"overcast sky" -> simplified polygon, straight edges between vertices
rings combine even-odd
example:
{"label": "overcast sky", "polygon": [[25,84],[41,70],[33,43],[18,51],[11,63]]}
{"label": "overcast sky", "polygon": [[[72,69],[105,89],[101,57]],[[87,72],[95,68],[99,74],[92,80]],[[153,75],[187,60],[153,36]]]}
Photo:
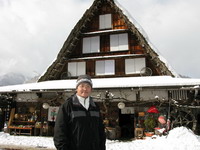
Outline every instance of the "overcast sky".
{"label": "overcast sky", "polygon": [[[0,0],[0,75],[11,72],[21,73],[25,75],[34,76],[38,74],[42,74],[55,59],[63,44],[72,29],[84,13],[86,9],[90,7],[94,0]],[[194,78],[200,78],[200,57],[200,0],[117,0],[131,15],[141,26],[145,31],[151,42],[174,69],[177,73]]]}

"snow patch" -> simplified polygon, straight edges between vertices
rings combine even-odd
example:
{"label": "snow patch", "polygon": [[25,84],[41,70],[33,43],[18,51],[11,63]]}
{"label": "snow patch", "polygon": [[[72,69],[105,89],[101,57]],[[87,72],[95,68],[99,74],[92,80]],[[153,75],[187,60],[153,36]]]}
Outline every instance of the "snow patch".
{"label": "snow patch", "polygon": [[[156,139],[148,138],[147,138],[143,140],[136,140],[124,142],[125,141],[113,140],[107,140],[106,143],[106,149],[109,150],[136,150],[134,149],[141,150],[193,150],[200,150],[200,136],[195,135],[191,130],[184,127],[177,127],[179,128],[175,128],[169,132],[168,136],[160,136],[162,137],[157,136]],[[27,149],[37,148],[50,149],[55,150],[54,144],[53,141],[53,137],[47,137],[25,136],[17,136],[9,135],[8,133],[0,132],[0,148],[6,147],[19,148],[25,147]]]}

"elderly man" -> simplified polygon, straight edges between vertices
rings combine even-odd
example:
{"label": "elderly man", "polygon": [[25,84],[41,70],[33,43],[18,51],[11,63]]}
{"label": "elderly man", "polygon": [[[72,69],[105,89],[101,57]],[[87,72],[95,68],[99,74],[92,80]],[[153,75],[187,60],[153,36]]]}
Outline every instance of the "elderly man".
{"label": "elderly man", "polygon": [[104,128],[100,114],[99,108],[90,95],[92,91],[92,85],[93,87],[92,81],[90,76],[86,75],[82,75],[78,77],[76,84],[76,93],[72,96],[67,99],[61,106],[58,113],[55,125],[54,132],[54,144],[58,150],[105,150],[105,143],[106,139],[105,135]]}

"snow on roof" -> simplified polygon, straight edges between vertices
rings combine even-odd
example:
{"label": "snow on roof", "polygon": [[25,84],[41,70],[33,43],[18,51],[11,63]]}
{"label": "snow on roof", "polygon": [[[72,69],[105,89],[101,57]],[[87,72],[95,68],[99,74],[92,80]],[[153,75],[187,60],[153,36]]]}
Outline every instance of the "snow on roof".
{"label": "snow on roof", "polygon": [[126,15],[128,17],[129,21],[131,21],[134,25],[144,37],[147,41],[149,39],[147,34],[140,24],[136,21],[128,11],[116,0],[114,0],[116,5],[123,11],[124,15]]}
{"label": "snow on roof", "polygon": [[144,55],[142,54],[124,54],[120,55],[109,55],[103,56],[105,55],[101,56],[96,56],[88,57],[74,58],[69,59],[72,60],[80,60],[95,59],[110,58],[116,58],[121,57],[119,58],[123,57],[138,56],[143,56],[144,58]]}
{"label": "snow on roof", "polygon": [[[130,88],[149,87],[161,87],[172,86],[170,87],[177,86],[195,86],[200,85],[200,79],[180,78],[174,78],[170,76],[152,76],[150,77],[131,77],[111,78],[98,78],[92,79],[93,83],[93,88],[95,89],[116,88]],[[70,90],[75,89],[76,81],[77,80],[54,80],[50,81],[47,81],[35,83],[23,84],[19,85],[7,86],[0,87],[0,93],[11,92],[24,92],[33,91],[54,90]]]}
{"label": "snow on roof", "polygon": [[148,35],[147,34],[140,24],[136,21],[128,11],[116,0],[115,0],[115,4],[119,7],[128,18],[130,22],[132,22],[134,25],[143,36],[146,40],[151,48],[157,53],[159,58],[167,67],[173,74],[176,77],[180,77],[176,72],[174,69],[161,54],[157,48],[153,45],[149,39]]}
{"label": "snow on roof", "polygon": [[57,60],[57,55],[54,59],[47,67],[41,74],[39,77],[39,79],[43,76],[44,76],[48,69],[48,67],[49,69],[51,65]]}
{"label": "snow on roof", "polygon": [[116,32],[123,31],[127,31],[127,29],[114,29],[110,30],[103,30],[92,32],[82,33],[86,35],[95,34],[105,33],[112,32]]}

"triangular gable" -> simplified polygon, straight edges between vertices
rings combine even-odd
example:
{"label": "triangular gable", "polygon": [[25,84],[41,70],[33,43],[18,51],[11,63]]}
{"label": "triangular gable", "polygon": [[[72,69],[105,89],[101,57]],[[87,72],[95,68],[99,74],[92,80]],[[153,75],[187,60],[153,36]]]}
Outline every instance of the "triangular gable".
{"label": "triangular gable", "polygon": [[[86,27],[91,21],[99,10],[100,9],[102,9],[105,5],[113,11],[119,15],[116,17],[120,17],[120,21],[122,21],[127,27],[129,33],[133,34],[136,38],[138,42],[140,47],[145,50],[144,54],[148,60],[154,68],[158,75],[164,75],[177,76],[176,74],[160,56],[152,47],[147,39],[139,30],[134,24],[130,18],[124,12],[119,6],[117,2],[117,4],[112,0],[95,0],[90,8],[86,11],[81,19],[80,19],[71,32],[68,37],[55,60],[50,66],[44,74],[40,77],[39,81],[54,80],[58,80],[61,75],[61,72],[66,64],[67,61],[70,57],[73,52],[74,49],[80,41],[81,40]],[[120,28],[117,30],[112,30],[115,31],[120,32]],[[95,23],[96,20],[91,23]]]}

